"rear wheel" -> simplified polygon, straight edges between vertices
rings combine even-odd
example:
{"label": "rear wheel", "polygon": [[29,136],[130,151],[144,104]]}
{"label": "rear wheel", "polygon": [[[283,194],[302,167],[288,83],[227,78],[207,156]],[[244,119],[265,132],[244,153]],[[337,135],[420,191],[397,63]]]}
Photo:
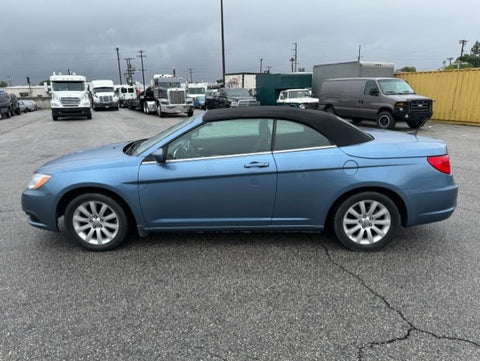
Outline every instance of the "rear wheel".
{"label": "rear wheel", "polygon": [[68,238],[78,243],[86,249],[98,251],[104,251],[113,249],[119,246],[125,240],[128,230],[128,220],[125,212],[118,202],[111,198],[102,194],[88,193],[79,196],[71,201],[66,208],[64,217],[65,229]]}
{"label": "rear wheel", "polygon": [[395,120],[392,114],[388,111],[381,111],[377,116],[376,122],[378,127],[384,129],[393,129],[395,126]]}
{"label": "rear wheel", "polygon": [[348,248],[355,250],[377,250],[383,247],[390,242],[400,223],[400,217],[398,209],[394,202],[388,197],[380,193],[374,192],[363,192],[351,196],[341,203],[334,213],[333,224],[335,234],[342,244]]}

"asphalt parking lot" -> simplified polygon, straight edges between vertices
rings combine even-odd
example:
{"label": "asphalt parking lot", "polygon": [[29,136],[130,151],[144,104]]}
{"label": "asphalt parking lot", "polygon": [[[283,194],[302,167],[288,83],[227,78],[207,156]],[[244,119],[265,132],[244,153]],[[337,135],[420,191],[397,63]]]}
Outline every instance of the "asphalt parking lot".
{"label": "asphalt parking lot", "polygon": [[[20,204],[20,197],[34,170],[49,159],[86,147],[151,136],[184,117],[161,118],[126,109],[95,112],[92,120],[65,120],[53,122],[48,109],[0,120],[1,201],[0,254],[0,360],[423,360],[480,360],[480,272],[479,229],[480,127],[428,122],[418,134],[445,139],[448,145],[456,181],[459,185],[458,207],[451,218],[442,222],[400,230],[395,240],[379,253],[349,252],[326,234],[241,233],[161,234],[132,239],[116,251],[100,253],[89,252],[65,240],[62,235],[36,229],[28,225]],[[400,124],[396,131],[411,131],[404,125]]]}

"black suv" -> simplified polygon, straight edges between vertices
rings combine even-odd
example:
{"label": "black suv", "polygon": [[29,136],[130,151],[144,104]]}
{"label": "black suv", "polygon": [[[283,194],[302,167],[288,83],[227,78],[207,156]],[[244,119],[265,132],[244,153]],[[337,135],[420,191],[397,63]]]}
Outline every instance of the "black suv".
{"label": "black suv", "polygon": [[17,98],[15,94],[1,93],[0,94],[0,110],[1,118],[5,117],[4,116],[8,118],[16,114],[18,115],[21,113]]}
{"label": "black suv", "polygon": [[4,118],[4,116],[8,118],[10,117],[12,112],[11,109],[11,98],[9,94],[5,93],[0,93],[0,112],[1,118]]}
{"label": "black suv", "polygon": [[17,114],[18,115],[22,114],[21,113],[20,107],[18,103],[18,100],[15,94],[8,94],[10,97],[11,110],[12,114],[11,115]]}

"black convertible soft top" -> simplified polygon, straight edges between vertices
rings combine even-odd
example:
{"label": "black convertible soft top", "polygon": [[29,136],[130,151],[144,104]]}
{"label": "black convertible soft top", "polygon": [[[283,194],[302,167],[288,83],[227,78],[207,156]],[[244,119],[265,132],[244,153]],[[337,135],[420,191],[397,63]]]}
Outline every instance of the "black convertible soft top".
{"label": "black convertible soft top", "polygon": [[240,119],[255,118],[281,119],[295,121],[309,126],[319,131],[337,146],[347,146],[371,141],[373,138],[369,135],[350,123],[342,119],[335,116],[319,110],[313,110],[299,109],[294,107],[280,106],[254,106],[249,107],[218,109],[208,110],[203,117],[203,122],[208,122],[226,120],[234,118]]}

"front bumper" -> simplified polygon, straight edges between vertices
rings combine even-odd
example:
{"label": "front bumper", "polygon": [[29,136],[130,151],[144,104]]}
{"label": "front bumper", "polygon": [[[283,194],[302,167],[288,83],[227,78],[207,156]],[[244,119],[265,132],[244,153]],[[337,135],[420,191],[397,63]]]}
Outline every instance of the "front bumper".
{"label": "front bumper", "polygon": [[164,113],[172,114],[183,113],[187,113],[194,110],[194,108],[193,104],[191,105],[167,105],[161,104],[161,111]]}
{"label": "front bumper", "polygon": [[52,115],[55,116],[64,116],[79,115],[86,116],[91,114],[91,108],[89,107],[74,107],[70,108],[52,108]]}
{"label": "front bumper", "polygon": [[27,189],[22,194],[21,201],[22,209],[27,215],[29,224],[35,227],[47,230],[55,231],[59,231],[57,223],[57,217],[54,210],[55,209],[53,197],[41,190],[31,190]]}

